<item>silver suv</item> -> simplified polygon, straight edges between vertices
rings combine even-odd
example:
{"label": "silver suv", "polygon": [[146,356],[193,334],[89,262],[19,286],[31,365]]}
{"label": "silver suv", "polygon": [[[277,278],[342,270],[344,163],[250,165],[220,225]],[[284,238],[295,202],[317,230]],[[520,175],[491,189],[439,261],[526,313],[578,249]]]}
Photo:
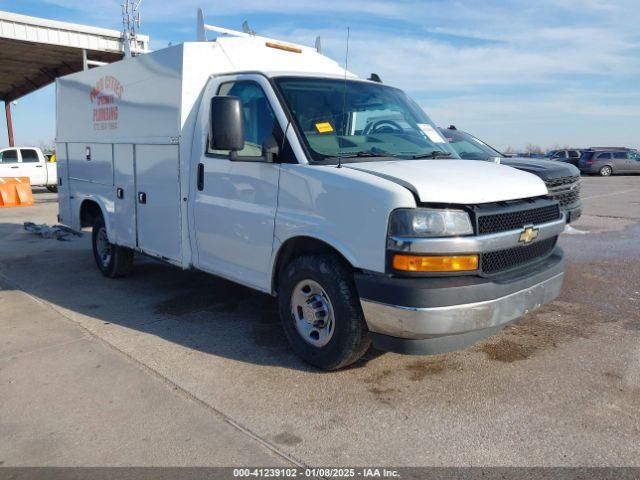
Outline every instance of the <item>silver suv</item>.
{"label": "silver suv", "polygon": [[602,176],[609,176],[615,173],[640,173],[640,155],[637,150],[623,148],[595,149],[584,150],[579,161],[578,166],[581,172],[589,174],[598,174]]}
{"label": "silver suv", "polygon": [[578,166],[578,162],[581,156],[581,150],[573,149],[564,149],[562,150],[554,150],[547,153],[546,157],[551,160],[555,160],[571,164],[577,167]]}

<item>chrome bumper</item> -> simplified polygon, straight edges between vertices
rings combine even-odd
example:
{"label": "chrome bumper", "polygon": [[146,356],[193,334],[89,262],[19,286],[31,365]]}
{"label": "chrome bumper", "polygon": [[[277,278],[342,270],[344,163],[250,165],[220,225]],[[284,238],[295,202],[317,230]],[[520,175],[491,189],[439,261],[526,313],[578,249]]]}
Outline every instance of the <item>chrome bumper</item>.
{"label": "chrome bumper", "polygon": [[560,273],[539,283],[499,298],[480,302],[440,307],[419,308],[385,304],[363,299],[361,303],[369,330],[374,333],[407,339],[421,339],[460,334],[488,329],[494,330],[507,324],[551,301],[559,296],[564,274]]}

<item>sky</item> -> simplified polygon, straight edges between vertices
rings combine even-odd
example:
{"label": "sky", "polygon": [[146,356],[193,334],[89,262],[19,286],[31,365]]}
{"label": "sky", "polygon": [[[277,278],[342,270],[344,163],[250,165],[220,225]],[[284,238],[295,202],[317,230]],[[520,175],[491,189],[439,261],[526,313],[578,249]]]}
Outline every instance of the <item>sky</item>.
{"label": "sky", "polygon": [[[205,22],[238,30],[245,19],[258,34],[311,45],[320,34],[324,53],[344,65],[347,32],[350,28],[348,69],[362,77],[378,72],[384,82],[405,89],[439,126],[456,125],[498,148],[521,150],[532,144],[546,149],[556,146],[619,146],[640,147],[640,0],[455,0],[451,1],[433,0],[324,0],[317,2],[294,0],[142,0],[142,33],[150,35],[153,50],[196,38],[196,7],[204,8]],[[120,0],[0,0],[0,10],[114,29],[121,29]],[[19,100],[13,111],[16,144],[47,145],[55,139],[55,91],[52,85]],[[6,125],[0,119],[0,147],[7,144]]]}

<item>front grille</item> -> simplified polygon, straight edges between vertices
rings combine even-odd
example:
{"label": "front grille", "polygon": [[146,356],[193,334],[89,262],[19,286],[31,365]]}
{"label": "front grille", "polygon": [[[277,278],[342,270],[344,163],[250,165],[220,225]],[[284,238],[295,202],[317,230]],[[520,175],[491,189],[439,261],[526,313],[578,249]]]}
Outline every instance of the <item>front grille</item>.
{"label": "front grille", "polygon": [[576,175],[577,176],[573,176],[563,177],[552,179],[545,181],[547,188],[554,188],[566,185],[570,185],[575,183],[580,180],[580,176]]}
{"label": "front grille", "polygon": [[575,203],[579,200],[580,192],[580,176],[572,176],[570,177],[564,177],[547,181],[545,183],[549,192],[549,196],[560,203],[560,207],[566,207]]}
{"label": "front grille", "polygon": [[554,204],[530,209],[483,215],[478,216],[478,234],[484,234],[502,232],[512,230],[520,229],[527,225],[537,225],[556,220],[560,218],[560,210],[558,204]]}
{"label": "front grille", "polygon": [[554,237],[531,244],[527,246],[520,246],[492,252],[485,253],[481,255],[481,268],[483,273],[490,274],[499,272],[521,266],[536,260],[541,259],[549,255],[555,246],[558,237]]}
{"label": "front grille", "polygon": [[558,193],[554,193],[550,194],[551,198],[558,201],[561,207],[565,207],[569,206],[573,204],[579,200],[579,193],[580,193],[578,189],[570,191]]}

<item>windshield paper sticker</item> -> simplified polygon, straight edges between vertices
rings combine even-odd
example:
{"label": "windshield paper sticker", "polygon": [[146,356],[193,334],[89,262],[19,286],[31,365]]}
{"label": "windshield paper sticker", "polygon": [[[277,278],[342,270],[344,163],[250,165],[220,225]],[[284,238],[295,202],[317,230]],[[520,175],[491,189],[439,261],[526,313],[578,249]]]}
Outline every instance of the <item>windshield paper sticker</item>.
{"label": "windshield paper sticker", "polygon": [[423,133],[434,143],[446,143],[445,139],[429,124],[418,124],[418,126]]}
{"label": "windshield paper sticker", "polygon": [[329,122],[319,122],[315,124],[315,127],[319,134],[329,133],[332,133],[334,130],[332,126]]}

